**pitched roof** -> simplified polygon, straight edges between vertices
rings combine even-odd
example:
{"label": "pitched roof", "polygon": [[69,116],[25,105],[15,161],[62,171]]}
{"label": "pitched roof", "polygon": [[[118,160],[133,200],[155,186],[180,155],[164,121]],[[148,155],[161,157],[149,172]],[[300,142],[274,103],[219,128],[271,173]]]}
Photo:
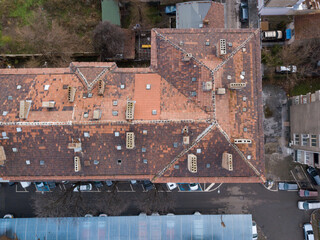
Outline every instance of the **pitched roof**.
{"label": "pitched roof", "polygon": [[[149,179],[160,182],[258,182],[264,180],[261,86],[259,34],[257,30],[241,29],[232,30],[216,29],[153,29],[152,34],[152,59],[150,68],[119,68],[113,63],[71,63],[69,69],[51,70],[3,70],[0,74],[0,132],[5,132],[5,138],[0,139],[0,145],[4,147],[7,160],[0,170],[2,178],[12,180],[62,180]],[[31,101],[30,110],[26,120],[19,119],[19,106],[21,100]],[[222,154],[225,152],[232,154],[232,171],[222,168]],[[197,156],[197,173],[191,173],[188,169],[188,153]],[[127,100],[135,101],[134,120],[126,121]],[[135,149],[126,149],[126,132],[133,132],[135,136]],[[227,39],[226,55],[219,55],[219,39]],[[227,85],[234,82],[247,84],[242,90],[230,90]],[[68,85],[76,89],[74,102],[68,102]],[[82,171],[74,172],[74,156],[80,157]],[[103,96],[98,95],[98,80],[104,81],[105,89]],[[234,139],[250,139],[253,143],[239,145],[234,143]],[[54,108],[48,109],[42,106],[42,102],[55,101]],[[101,119],[93,120],[93,110],[101,110]],[[213,91],[205,91],[204,85],[209,82],[213,83]],[[81,148],[73,149],[67,145],[81,141]],[[225,88],[227,92],[223,95],[215,94],[217,88]],[[183,136],[189,136],[189,144],[183,144]],[[188,52],[189,60],[183,59]]]}

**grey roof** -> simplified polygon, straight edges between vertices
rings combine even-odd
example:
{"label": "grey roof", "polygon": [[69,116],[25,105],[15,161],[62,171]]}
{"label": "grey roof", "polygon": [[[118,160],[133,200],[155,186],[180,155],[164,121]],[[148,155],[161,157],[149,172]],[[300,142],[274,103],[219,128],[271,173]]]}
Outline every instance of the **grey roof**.
{"label": "grey roof", "polygon": [[195,1],[193,2],[185,2],[176,4],[176,28],[182,29],[193,28],[200,28],[199,25],[203,23],[203,20],[207,14],[211,6],[211,1]]}
{"label": "grey roof", "polygon": [[144,216],[99,217],[65,218],[28,218],[0,219],[0,236],[5,235],[8,237],[22,239],[118,239],[188,239],[242,240],[252,239],[252,215],[185,215],[163,216]]}

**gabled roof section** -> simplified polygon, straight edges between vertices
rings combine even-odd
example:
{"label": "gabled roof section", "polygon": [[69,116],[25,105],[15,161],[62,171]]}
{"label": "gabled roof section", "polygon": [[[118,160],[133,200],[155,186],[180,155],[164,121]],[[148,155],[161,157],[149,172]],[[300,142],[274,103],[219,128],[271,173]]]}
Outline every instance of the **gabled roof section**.
{"label": "gabled roof section", "polygon": [[221,3],[211,1],[211,6],[204,19],[203,20],[203,27],[210,28],[223,28],[225,27],[224,18],[224,5]]}

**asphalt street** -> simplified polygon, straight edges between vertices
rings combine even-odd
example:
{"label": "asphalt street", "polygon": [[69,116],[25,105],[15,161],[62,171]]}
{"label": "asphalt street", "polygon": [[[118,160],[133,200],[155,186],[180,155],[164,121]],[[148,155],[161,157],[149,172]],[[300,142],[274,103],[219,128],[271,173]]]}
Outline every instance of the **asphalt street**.
{"label": "asphalt street", "polygon": [[[196,210],[203,214],[252,214],[253,218],[257,223],[260,235],[261,234],[269,239],[303,239],[303,234],[302,225],[310,220],[311,211],[306,211],[298,210],[297,205],[299,198],[297,192],[289,192],[283,191],[273,192],[266,189],[260,184],[223,184],[211,192],[179,192],[177,189],[170,193],[175,200],[173,214],[193,214]],[[36,193],[33,189],[28,192],[20,191],[20,188],[6,186],[1,187],[0,213],[2,217],[5,213],[10,213],[17,217],[34,217],[33,211],[31,207],[31,199],[32,195],[42,193]],[[123,198],[132,199],[134,194],[144,194],[143,189],[139,190],[137,185],[137,191],[128,191],[119,193]],[[140,213],[135,206],[130,206],[122,215],[136,215]],[[102,194],[96,191],[94,192],[87,192],[82,194]]]}

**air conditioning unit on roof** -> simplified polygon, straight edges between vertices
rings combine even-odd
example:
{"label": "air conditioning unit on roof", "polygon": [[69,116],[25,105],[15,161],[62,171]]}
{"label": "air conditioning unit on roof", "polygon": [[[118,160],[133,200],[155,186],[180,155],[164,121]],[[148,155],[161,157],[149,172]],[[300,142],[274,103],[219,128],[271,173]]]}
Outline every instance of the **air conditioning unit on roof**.
{"label": "air conditioning unit on roof", "polygon": [[213,87],[212,81],[207,81],[209,82],[203,82],[203,91],[211,91]]}
{"label": "air conditioning unit on roof", "polygon": [[197,173],[197,156],[193,154],[188,154],[188,170],[192,173]]}
{"label": "air conditioning unit on roof", "polygon": [[220,55],[225,55],[226,53],[226,39],[220,39]]}
{"label": "air conditioning unit on roof", "polygon": [[105,88],[105,83],[101,78],[98,82],[98,95],[102,96],[104,94]]}
{"label": "air conditioning unit on roof", "polygon": [[190,53],[185,53],[183,57],[182,61],[186,61],[184,62],[189,61],[190,61],[192,57],[192,54]]}

